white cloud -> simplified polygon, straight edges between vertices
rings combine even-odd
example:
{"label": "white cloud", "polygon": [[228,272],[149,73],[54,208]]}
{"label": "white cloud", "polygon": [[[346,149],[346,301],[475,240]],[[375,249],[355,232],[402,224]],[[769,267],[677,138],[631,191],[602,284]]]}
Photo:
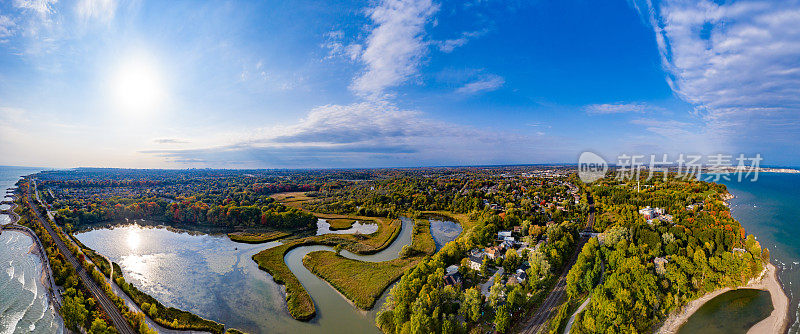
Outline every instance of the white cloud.
{"label": "white cloud", "polygon": [[4,39],[13,35],[14,34],[16,25],[12,18],[4,15],[0,15],[0,42],[4,41]]}
{"label": "white cloud", "polygon": [[425,27],[440,7],[429,0],[385,0],[368,11],[374,26],[370,33],[363,50],[358,57],[366,66],[366,71],[354,80],[350,89],[361,95],[380,95],[385,89],[396,86],[404,82],[417,73],[419,65],[428,50],[428,44],[425,40]]}
{"label": "white cloud", "polygon": [[505,84],[505,79],[500,76],[492,74],[488,74],[477,80],[472,82],[467,83],[461,87],[460,87],[455,91],[462,94],[473,94],[481,92],[493,91],[498,89]]}
{"label": "white cloud", "polygon": [[655,5],[650,0],[641,0],[632,2],[654,29],[669,84],[680,97],[696,106],[698,112],[707,123],[710,133],[721,142],[732,141],[744,146],[756,144],[748,138],[760,138],[759,143],[785,143],[786,147],[797,150],[794,144],[800,137],[800,54],[800,1],[737,1],[720,4],[710,1],[664,1]]}
{"label": "white cloud", "polygon": [[466,45],[471,39],[476,38],[482,36],[488,32],[488,29],[483,30],[467,32],[463,32],[459,38],[440,41],[437,41],[436,44],[438,46],[439,50],[445,53],[450,53],[455,49],[462,46]]}
{"label": "white cloud", "polygon": [[652,108],[643,103],[614,103],[612,104],[595,104],[589,105],[584,107],[585,112],[590,115],[618,114],[623,113],[643,113]]}
{"label": "white cloud", "polygon": [[14,7],[27,10],[31,10],[39,14],[40,16],[45,17],[53,12],[53,6],[58,0],[14,0]]}
{"label": "white cloud", "polygon": [[107,23],[113,19],[117,8],[117,4],[116,0],[81,0],[76,7],[76,11],[79,17],[84,21],[92,19]]}
{"label": "white cloud", "polygon": [[182,165],[229,167],[232,162],[242,167],[358,167],[440,165],[444,164],[463,165],[478,164],[542,162],[564,153],[556,149],[553,141],[540,132],[532,136],[526,136],[446,123],[427,118],[418,111],[402,109],[387,101],[369,101],[344,105],[328,105],[315,108],[305,117],[293,125],[262,128],[228,145],[190,149],[164,149],[146,150],[141,153],[163,158],[166,162]]}

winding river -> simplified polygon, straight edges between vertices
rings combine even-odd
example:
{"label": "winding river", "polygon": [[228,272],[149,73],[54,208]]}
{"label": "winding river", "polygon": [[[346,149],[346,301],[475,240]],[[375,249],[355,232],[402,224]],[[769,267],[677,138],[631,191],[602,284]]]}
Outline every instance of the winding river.
{"label": "winding river", "polygon": [[[359,310],[330,285],[306,269],[302,264],[303,256],[317,250],[334,250],[326,246],[305,246],[296,248],[287,253],[284,259],[314,300],[318,315],[309,322],[296,321],[289,315],[285,305],[283,287],[274,282],[271,276],[259,269],[251,257],[262,250],[279,245],[279,241],[254,245],[231,242],[226,236],[183,231],[161,227],[147,227],[136,224],[127,224],[80,233],[75,236],[83,243],[120,264],[127,280],[168,306],[176,307],[251,333],[379,333],[373,319],[388,295],[388,289],[381,297],[372,311]],[[386,249],[371,255],[358,255],[342,250],[343,256],[364,261],[379,262],[396,258],[403,246],[411,243],[413,220],[402,217],[401,233]],[[440,231],[432,222],[431,229],[438,246],[456,237],[452,230]]]}

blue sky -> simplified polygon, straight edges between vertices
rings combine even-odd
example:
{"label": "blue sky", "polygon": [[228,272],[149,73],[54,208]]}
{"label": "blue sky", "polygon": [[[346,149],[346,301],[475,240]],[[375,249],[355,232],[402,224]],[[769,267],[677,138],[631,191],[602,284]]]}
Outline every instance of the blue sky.
{"label": "blue sky", "polygon": [[78,1],[14,0],[0,3],[0,165],[140,167],[186,168],[191,167],[370,167],[575,162],[581,151],[596,151],[613,162],[619,154],[762,154],[767,165],[800,165],[797,147],[800,69],[800,4],[796,1],[516,1],[480,0],[471,2],[418,0],[225,2],[82,0]]}

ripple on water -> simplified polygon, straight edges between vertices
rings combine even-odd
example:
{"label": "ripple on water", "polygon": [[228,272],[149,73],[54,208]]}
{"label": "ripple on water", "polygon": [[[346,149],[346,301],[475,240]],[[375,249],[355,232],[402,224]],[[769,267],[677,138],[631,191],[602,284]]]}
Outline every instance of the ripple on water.
{"label": "ripple on water", "polygon": [[33,245],[33,240],[24,234],[14,231],[5,231],[0,236],[0,263],[7,264],[5,274],[0,276],[0,308],[0,333],[62,333],[60,320],[55,316],[55,312],[49,304],[47,288],[40,283],[38,279],[42,269],[37,256],[28,252]]}

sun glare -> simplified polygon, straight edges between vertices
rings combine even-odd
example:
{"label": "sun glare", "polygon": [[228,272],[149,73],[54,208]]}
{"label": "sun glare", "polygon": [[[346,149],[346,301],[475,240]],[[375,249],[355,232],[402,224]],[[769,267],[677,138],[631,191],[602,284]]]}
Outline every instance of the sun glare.
{"label": "sun glare", "polygon": [[116,106],[120,112],[130,116],[139,116],[153,113],[159,108],[164,97],[164,89],[158,72],[150,62],[141,58],[137,58],[128,60],[120,65],[113,79],[113,98]]}
{"label": "sun glare", "polygon": [[136,230],[132,230],[128,231],[126,239],[127,245],[128,246],[130,250],[136,250],[139,246],[141,241],[138,229]]}

